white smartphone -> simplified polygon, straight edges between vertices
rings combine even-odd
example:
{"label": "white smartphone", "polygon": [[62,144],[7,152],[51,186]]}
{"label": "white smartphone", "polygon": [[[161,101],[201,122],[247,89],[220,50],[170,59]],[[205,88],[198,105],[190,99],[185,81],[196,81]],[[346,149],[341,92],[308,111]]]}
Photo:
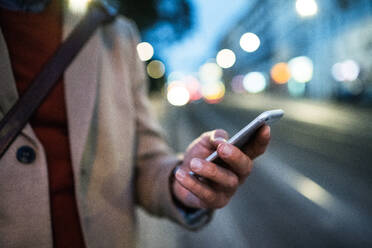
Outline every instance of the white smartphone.
{"label": "white smartphone", "polygon": [[[245,144],[247,144],[252,136],[259,128],[265,124],[269,125],[277,121],[284,115],[284,111],[280,109],[272,110],[263,112],[252,121],[244,127],[232,137],[227,142],[241,149]],[[215,162],[221,166],[224,163],[218,163],[221,161],[215,161],[219,159],[217,151],[215,151],[205,159],[210,162]],[[199,179],[201,177],[193,172],[189,172],[189,174],[194,176]]]}
{"label": "white smartphone", "polygon": [[[249,140],[252,136],[259,128],[265,124],[269,125],[277,121],[284,115],[284,111],[280,109],[276,109],[278,110],[272,110],[266,111],[262,113],[238,132],[232,137],[227,142],[239,148],[242,148]],[[206,158],[206,160],[212,162],[218,157],[217,150],[210,155]]]}

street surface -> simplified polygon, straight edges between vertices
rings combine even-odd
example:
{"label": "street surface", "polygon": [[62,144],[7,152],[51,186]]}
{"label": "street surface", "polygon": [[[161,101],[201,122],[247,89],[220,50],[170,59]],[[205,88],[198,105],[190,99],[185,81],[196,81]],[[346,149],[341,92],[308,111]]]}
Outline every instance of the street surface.
{"label": "street surface", "polygon": [[207,227],[196,233],[189,232],[167,221],[149,217],[139,209],[140,247],[222,247],[271,247],[372,247],[372,109],[339,104],[306,100],[290,100],[265,96],[226,96],[222,104],[210,105],[203,103],[190,104],[180,108],[172,107],[165,103],[156,105],[158,114],[165,129],[170,143],[177,152],[182,152],[191,141],[205,131],[222,127],[232,135],[264,110],[282,108],[285,112],[285,117],[279,122],[272,125],[272,140],[266,153],[255,161],[254,171],[226,208],[217,211],[212,222]]}

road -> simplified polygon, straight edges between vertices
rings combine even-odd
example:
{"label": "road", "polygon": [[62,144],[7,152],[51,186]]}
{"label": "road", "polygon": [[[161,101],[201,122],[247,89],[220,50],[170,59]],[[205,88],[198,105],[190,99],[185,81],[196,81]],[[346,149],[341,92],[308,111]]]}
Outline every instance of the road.
{"label": "road", "polygon": [[267,152],[255,162],[255,169],[247,181],[239,190],[227,207],[217,211],[211,224],[198,233],[191,233],[165,221],[149,218],[140,211],[141,247],[306,247],[372,247],[372,125],[372,110],[343,104],[305,100],[293,100],[264,96],[229,96],[221,104],[211,105],[203,103],[191,104],[183,108],[168,107],[159,112],[171,144],[177,151],[183,151],[191,141],[205,131],[222,127],[232,134],[241,128],[263,110],[281,108],[286,112],[285,118],[272,126],[272,139]]}

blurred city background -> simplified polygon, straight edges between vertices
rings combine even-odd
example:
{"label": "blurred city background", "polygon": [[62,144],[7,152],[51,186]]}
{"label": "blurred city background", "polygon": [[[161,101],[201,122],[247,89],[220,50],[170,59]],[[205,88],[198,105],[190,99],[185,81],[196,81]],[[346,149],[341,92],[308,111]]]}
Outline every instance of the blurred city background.
{"label": "blurred city background", "polygon": [[285,112],[285,118],[272,126],[272,140],[267,153],[256,161],[254,171],[227,207],[216,212],[215,217],[209,226],[197,233],[189,232],[167,221],[152,218],[139,209],[140,247],[372,247],[372,49],[372,0],[192,0],[128,0],[123,2],[121,13],[137,21],[143,40],[137,47],[138,54],[145,64],[149,79],[152,104],[165,130],[165,134],[174,150],[181,153],[192,140],[205,131],[217,128],[225,128],[231,135],[264,110],[282,108]]}

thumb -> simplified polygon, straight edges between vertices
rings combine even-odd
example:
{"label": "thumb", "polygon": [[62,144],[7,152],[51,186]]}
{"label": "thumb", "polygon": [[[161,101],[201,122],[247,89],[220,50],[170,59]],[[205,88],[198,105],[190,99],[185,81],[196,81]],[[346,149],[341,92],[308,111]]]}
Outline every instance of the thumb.
{"label": "thumb", "polygon": [[215,129],[210,137],[210,141],[213,145],[213,146],[217,147],[219,144],[227,142],[227,140],[229,137],[228,133],[225,130],[221,129]]}

